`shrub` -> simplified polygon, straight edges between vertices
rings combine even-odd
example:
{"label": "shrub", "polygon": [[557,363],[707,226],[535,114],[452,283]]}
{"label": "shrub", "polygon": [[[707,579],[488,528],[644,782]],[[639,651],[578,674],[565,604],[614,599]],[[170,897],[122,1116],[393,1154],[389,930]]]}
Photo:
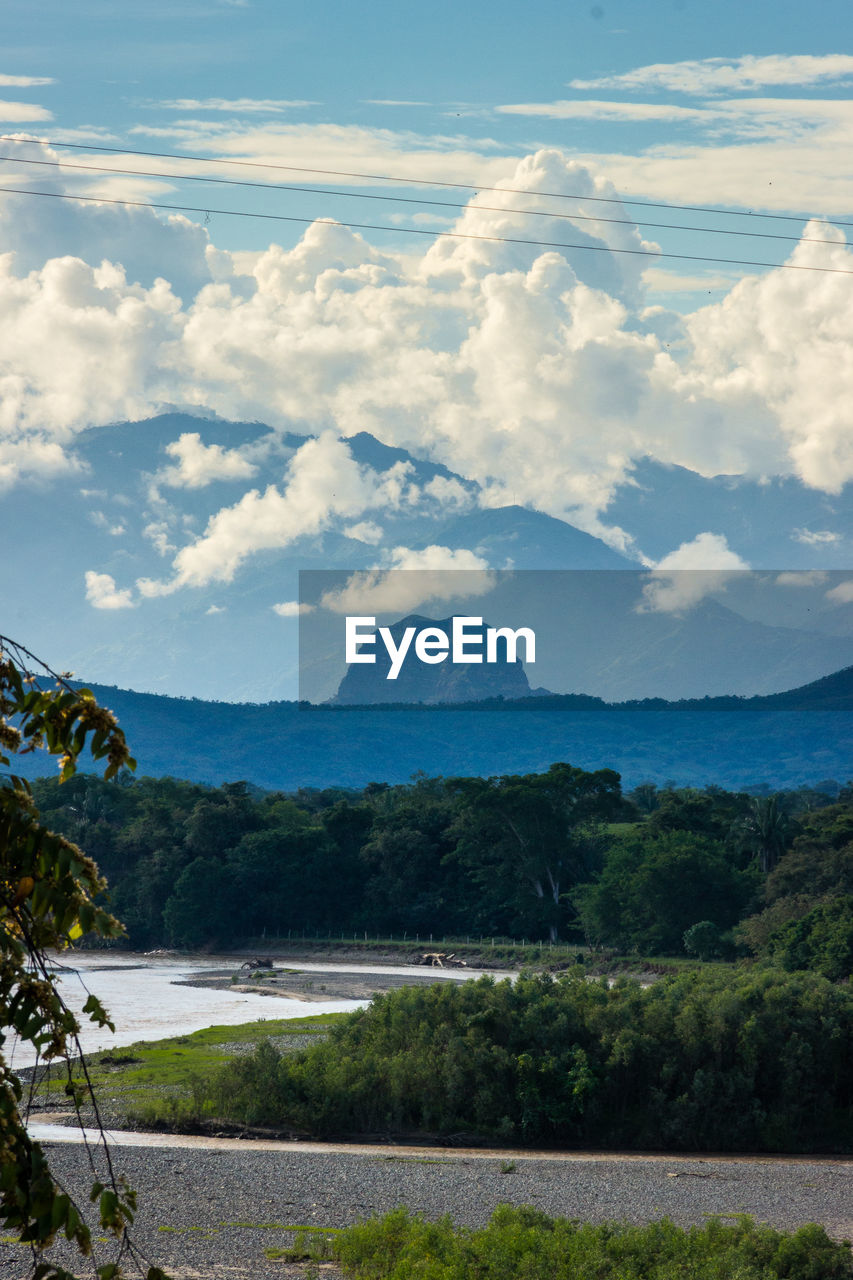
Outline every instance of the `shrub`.
{"label": "shrub", "polygon": [[498,1206],[487,1226],[478,1230],[454,1226],[448,1217],[431,1224],[403,1209],[341,1231],[330,1246],[321,1241],[318,1256],[334,1256],[347,1274],[363,1280],[535,1280],[573,1280],[594,1276],[599,1280],[715,1280],[848,1280],[853,1274],[849,1245],[831,1241],[821,1226],[807,1226],[791,1234],[757,1226],[745,1216],[733,1222],[714,1218],[700,1228],[680,1229],[666,1219],[640,1227],[612,1224],[592,1225],[550,1218],[532,1207]]}
{"label": "shrub", "polygon": [[329,1038],[298,1055],[282,1057],[268,1044],[230,1063],[213,1084],[213,1106],[219,1115],[250,1123],[269,1123],[319,1135],[359,1133],[438,1134],[465,1131],[506,1142],[678,1149],[829,1151],[853,1151],[853,991],[812,974],[761,970],[733,976],[697,971],[662,980],[645,990],[625,978],[612,987],[573,976],[523,975],[515,984],[490,980],[402,989],[379,997],[332,1028]]}

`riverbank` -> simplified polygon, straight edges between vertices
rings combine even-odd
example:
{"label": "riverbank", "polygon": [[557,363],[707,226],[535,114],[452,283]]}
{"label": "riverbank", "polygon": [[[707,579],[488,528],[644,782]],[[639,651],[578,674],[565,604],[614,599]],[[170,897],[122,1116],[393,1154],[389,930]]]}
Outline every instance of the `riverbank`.
{"label": "riverbank", "polygon": [[[334,1228],[389,1211],[402,1203],[431,1220],[449,1213],[455,1222],[482,1226],[499,1203],[530,1204],[549,1214],[596,1222],[614,1219],[639,1224],[667,1216],[680,1225],[703,1224],[709,1214],[745,1214],[783,1230],[817,1221],[837,1240],[853,1235],[850,1193],[851,1161],[767,1158],[569,1154],[557,1157],[533,1153],[471,1153],[442,1148],[412,1152],[391,1148],[337,1149],[316,1144],[290,1144],[266,1151],[257,1145],[219,1143],[217,1150],[124,1146],[138,1135],[114,1135],[115,1164],[139,1192],[139,1210],[133,1234],[149,1256],[178,1280],[278,1280],[307,1273],[268,1255],[292,1244],[297,1226]],[[51,1165],[64,1184],[81,1195],[91,1176],[84,1147],[47,1142]],[[28,1275],[26,1251],[4,1242],[5,1277],[22,1280]],[[320,1272],[331,1280],[339,1274],[330,1268]]]}
{"label": "riverbank", "polygon": [[[409,986],[428,986],[441,981],[462,981],[481,975],[484,971],[465,968],[432,968],[411,966],[405,973],[383,972],[366,962],[348,969],[341,966],[328,967],[319,960],[306,963],[306,967],[297,968],[295,959],[280,968],[278,957],[274,963],[230,969],[214,970],[182,980],[175,985],[250,993],[308,1002],[323,1002],[331,1000],[368,1000],[375,995]],[[498,978],[511,976],[511,970],[493,970]]]}
{"label": "riverbank", "polygon": [[[701,963],[694,957],[628,956],[565,942],[521,942],[496,938],[441,939],[430,936],[412,938],[308,938],[301,936],[291,938],[249,939],[243,949],[232,953],[241,959],[272,957],[280,964],[319,963],[351,963],[361,965],[418,965],[424,955],[437,952],[452,956],[470,968],[480,970],[519,970],[527,968],[560,972],[582,965],[589,976],[613,976],[624,973],[652,977],[696,967]],[[721,962],[701,962],[708,967],[732,967]],[[152,954],[178,956],[178,952],[159,952]]]}

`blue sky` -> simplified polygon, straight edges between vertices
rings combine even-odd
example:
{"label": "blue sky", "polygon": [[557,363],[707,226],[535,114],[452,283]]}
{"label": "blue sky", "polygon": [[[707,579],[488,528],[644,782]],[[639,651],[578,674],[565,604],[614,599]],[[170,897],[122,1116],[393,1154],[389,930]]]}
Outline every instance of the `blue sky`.
{"label": "blue sky", "polygon": [[[846,172],[851,126],[850,6],[829,0],[816,13],[807,6],[705,4],[676,0],[590,4],[435,4],[425,8],[380,2],[295,4],[209,0],[205,3],[43,5],[16,13],[6,32],[5,75],[53,82],[0,86],[9,107],[4,126],[67,140],[94,140],[146,149],[250,158],[483,184],[501,181],[509,160],[544,147],[557,147],[596,166],[627,197],[853,218],[853,181]],[[387,223],[395,210],[331,197],[227,191],[226,207]],[[657,240],[673,251],[778,261],[785,246],[661,231]],[[109,183],[133,196],[222,205],[222,191],[172,181]],[[269,241],[268,225],[218,218],[215,237],[222,248],[261,248]],[[298,230],[279,226],[276,238],[291,244]]]}
{"label": "blue sky", "polygon": [[[426,546],[385,544],[415,490],[404,472],[358,464],[340,438],[366,431],[463,478],[419,493],[438,521],[473,501],[486,508],[518,503],[572,523],[638,559],[648,558],[634,531],[607,514],[615,493],[646,462],[763,483],[794,481],[816,498],[810,525],[780,533],[780,565],[792,537],[819,551],[843,546],[832,519],[853,481],[853,255],[846,244],[853,217],[853,36],[849,4],[789,5],[602,0],[602,4],[365,4],[197,0],[193,3],[39,4],[7,19],[0,69],[0,192],[0,502],[47,494],[67,519],[61,575],[85,654],[86,620],[129,650],[163,603],[200,601],[214,618],[266,556],[298,550],[300,536],[345,537],[383,565],[418,565]],[[140,438],[133,476],[113,463],[105,427],[174,410],[196,414],[200,431]],[[667,551],[677,567],[743,568],[748,559],[728,528],[698,524],[693,538]],[[266,443],[210,434],[204,416],[269,425]],[[33,583],[20,580],[22,639],[41,608]],[[294,455],[280,444],[288,431],[320,438]],[[143,205],[193,206],[182,215]],[[284,589],[261,608],[290,602]]]}

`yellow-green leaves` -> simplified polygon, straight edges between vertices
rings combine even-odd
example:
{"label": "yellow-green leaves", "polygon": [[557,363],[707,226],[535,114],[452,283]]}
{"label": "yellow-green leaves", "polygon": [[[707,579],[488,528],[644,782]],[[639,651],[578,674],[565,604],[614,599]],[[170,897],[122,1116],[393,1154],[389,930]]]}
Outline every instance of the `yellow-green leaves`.
{"label": "yellow-green leaves", "polygon": [[[93,862],[73,843],[43,827],[26,781],[9,774],[0,777],[0,1052],[7,1027],[34,1046],[43,1061],[80,1052],[75,1040],[80,1025],[59,996],[47,958],[47,951],[64,947],[88,933],[111,939],[123,933],[122,925],[96,902],[106,885]],[[63,782],[73,775],[82,752],[88,749],[94,760],[106,760],[105,778],[113,778],[122,767],[136,768],[114,714],[99,705],[89,689],[73,689],[65,678],[42,668],[53,685],[43,690],[28,668],[33,655],[0,635],[0,767],[7,767],[10,756],[44,747],[58,758]],[[91,1232],[75,1202],[56,1185],[41,1146],[29,1138],[20,1110],[21,1088],[0,1054],[0,1223],[41,1254],[62,1233],[86,1256],[92,1252]],[[103,1229],[118,1237],[118,1258],[136,1254],[126,1231],[136,1214],[136,1194],[120,1179],[110,1178],[109,1185],[95,1182],[91,1195]],[[32,1273],[34,1280],[76,1280],[69,1271],[40,1260]],[[116,1029],[97,997],[89,995],[82,1012],[98,1025]],[[117,1259],[95,1269],[100,1280],[116,1280],[124,1274]],[[77,1107],[83,1101],[83,1090],[69,1080],[68,1094]],[[167,1280],[157,1268],[148,1268],[148,1280]]]}

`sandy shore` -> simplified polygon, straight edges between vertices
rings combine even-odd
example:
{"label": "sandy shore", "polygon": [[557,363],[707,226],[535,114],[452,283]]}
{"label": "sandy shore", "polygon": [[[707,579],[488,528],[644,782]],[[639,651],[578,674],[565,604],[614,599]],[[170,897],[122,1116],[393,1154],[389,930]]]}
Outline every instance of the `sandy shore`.
{"label": "sandy shore", "polygon": [[[402,974],[389,974],[373,971],[368,963],[351,972],[326,969],[301,969],[298,961],[291,961],[285,966],[272,969],[250,971],[237,969],[217,970],[185,979],[180,985],[241,991],[312,1002],[346,999],[358,1000],[369,999],[375,994],[411,986],[428,986],[440,981],[458,981],[473,976],[467,968],[448,969],[413,966]],[[259,976],[266,973],[274,976]]]}

